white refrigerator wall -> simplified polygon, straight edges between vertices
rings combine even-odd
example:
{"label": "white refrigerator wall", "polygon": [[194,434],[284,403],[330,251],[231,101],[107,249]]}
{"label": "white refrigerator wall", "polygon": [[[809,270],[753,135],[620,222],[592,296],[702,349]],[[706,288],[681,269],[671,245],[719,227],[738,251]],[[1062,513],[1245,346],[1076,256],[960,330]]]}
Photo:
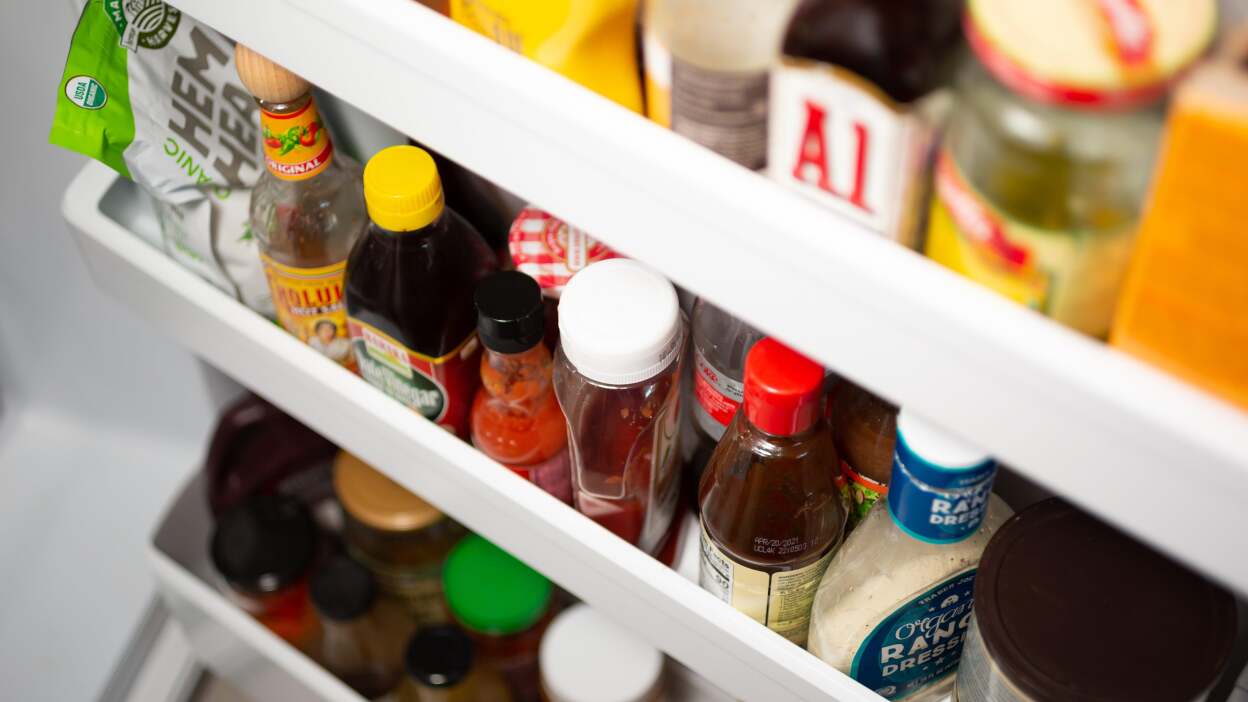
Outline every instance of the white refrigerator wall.
{"label": "white refrigerator wall", "polygon": [[155,593],[144,552],[158,515],[199,459],[218,403],[231,389],[186,353],[100,293],[89,278],[60,212],[60,198],[84,159],[47,143],[65,53],[81,4],[63,1],[0,3],[0,85],[7,104],[2,139],[5,167],[0,177],[0,509],[0,669],[5,700],[92,700],[101,696]]}

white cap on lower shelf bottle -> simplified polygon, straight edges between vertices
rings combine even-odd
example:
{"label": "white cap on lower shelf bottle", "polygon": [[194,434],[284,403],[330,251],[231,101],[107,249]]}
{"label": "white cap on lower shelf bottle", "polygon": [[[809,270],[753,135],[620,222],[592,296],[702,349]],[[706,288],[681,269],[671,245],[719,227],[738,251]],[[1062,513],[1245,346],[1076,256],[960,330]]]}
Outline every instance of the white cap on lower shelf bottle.
{"label": "white cap on lower shelf bottle", "polygon": [[661,652],[602,616],[586,605],[578,603],[558,615],[550,625],[542,639],[539,659],[544,692],[551,702],[649,702],[660,699],[664,658]]}
{"label": "white cap on lower shelf bottle", "polygon": [[672,284],[662,276],[643,264],[627,259],[613,259],[594,263],[575,275],[567,285],[560,299],[558,314],[563,351],[577,371],[591,380],[611,385],[627,385],[652,378],[671,365],[680,351],[683,339],[678,297]]}

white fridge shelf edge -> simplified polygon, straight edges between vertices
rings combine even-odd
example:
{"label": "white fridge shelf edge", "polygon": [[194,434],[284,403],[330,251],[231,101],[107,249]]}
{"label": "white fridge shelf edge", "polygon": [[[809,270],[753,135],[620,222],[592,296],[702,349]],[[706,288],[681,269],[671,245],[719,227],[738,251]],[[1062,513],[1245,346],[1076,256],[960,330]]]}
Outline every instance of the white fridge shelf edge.
{"label": "white fridge shelf edge", "polygon": [[[645,120],[408,0],[173,0],[184,10],[501,185],[574,223],[886,397],[912,408],[978,443],[1015,469],[1243,592],[1248,592],[1248,538],[1238,515],[1248,500],[1248,415],[1158,371],[1001,299],[913,253],[871,235],[859,227]],[[1202,504],[1178,516],[1180,485],[1198,486]]]}
{"label": "white fridge shelf edge", "polygon": [[879,701],[870,691],[720,602],[694,584],[513,474],[435,425],[419,417],[182,268],[102,213],[99,205],[106,196],[134,196],[134,191],[119,179],[105,167],[90,162],[68,190],[63,206],[93,277],[101,287],[208,362],[427,499],[471,529],[491,539],[596,608],[643,637],[702,676],[743,700],[793,699],[850,702]]}

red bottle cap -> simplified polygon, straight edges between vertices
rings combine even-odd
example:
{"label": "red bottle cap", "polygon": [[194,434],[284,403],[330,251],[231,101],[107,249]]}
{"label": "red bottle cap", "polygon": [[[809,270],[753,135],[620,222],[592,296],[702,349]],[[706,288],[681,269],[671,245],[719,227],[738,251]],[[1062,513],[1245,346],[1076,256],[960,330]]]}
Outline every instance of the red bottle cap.
{"label": "red bottle cap", "polygon": [[765,338],[754,345],[747,356],[744,377],[744,409],[746,417],[753,426],[770,435],[791,435],[803,432],[815,422],[819,414],[821,395],[824,383],[824,371],[821,366],[772,338]]}

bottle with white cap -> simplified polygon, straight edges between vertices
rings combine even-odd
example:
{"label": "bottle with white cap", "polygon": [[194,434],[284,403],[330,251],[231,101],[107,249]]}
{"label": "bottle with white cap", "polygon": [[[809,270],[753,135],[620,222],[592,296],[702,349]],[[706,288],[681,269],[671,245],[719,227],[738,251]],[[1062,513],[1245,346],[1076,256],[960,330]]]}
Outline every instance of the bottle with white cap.
{"label": "bottle with white cap", "polygon": [[980,557],[993,533],[1011,516],[1010,508],[991,491],[997,465],[986,453],[903,409],[898,416],[892,474],[886,499],[881,497],[829,564],[814,599],[808,645],[809,651],[884,697],[912,702],[941,699],[950,693],[971,619],[974,583]]}
{"label": "bottle with white cap", "polygon": [[542,639],[539,656],[543,699],[552,702],[658,702],[663,699],[664,656],[660,651],[584,604],[576,604],[561,613],[553,620]]}
{"label": "bottle with white cap", "polygon": [[591,264],[569,281],[559,304],[560,345],[554,372],[556,395],[568,422],[575,508],[626,540],[663,560],[670,550],[680,485],[678,434],[680,423],[680,381],[687,331],[674,286],[659,274],[634,260],[614,259]]}

